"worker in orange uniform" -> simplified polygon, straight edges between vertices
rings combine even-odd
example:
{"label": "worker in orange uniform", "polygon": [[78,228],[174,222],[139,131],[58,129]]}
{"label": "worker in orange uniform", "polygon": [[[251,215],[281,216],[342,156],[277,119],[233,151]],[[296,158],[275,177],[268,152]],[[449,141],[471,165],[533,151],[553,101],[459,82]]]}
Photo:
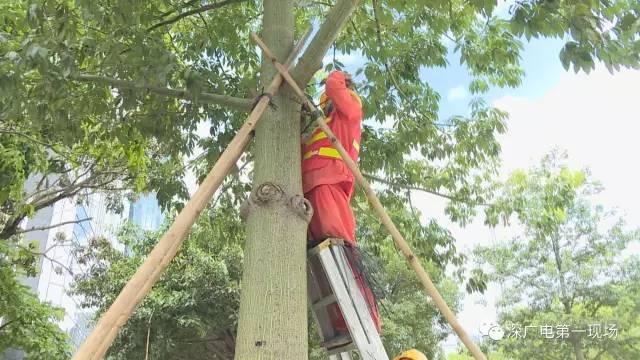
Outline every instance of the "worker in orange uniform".
{"label": "worker in orange uniform", "polygon": [[[314,213],[309,225],[309,239],[313,246],[327,238],[339,238],[345,240],[347,250],[355,278],[367,303],[376,328],[381,332],[381,323],[375,298],[365,279],[359,259],[356,251],[355,220],[350,204],[351,199],[354,192],[355,178],[327,137],[326,133],[318,128],[302,145],[302,174],[304,195],[312,204]],[[320,106],[327,117],[327,123],[353,161],[357,163],[360,146],[363,116],[362,103],[355,91],[351,89],[352,83],[350,75],[340,71],[333,71],[325,81],[325,90],[320,99]],[[340,336],[348,333],[346,324],[336,304],[336,319],[335,326]]]}
{"label": "worker in orange uniform", "polygon": [[395,358],[393,359],[396,360],[428,360],[428,359],[424,354],[419,351],[415,349],[411,349],[409,350],[404,352]]}

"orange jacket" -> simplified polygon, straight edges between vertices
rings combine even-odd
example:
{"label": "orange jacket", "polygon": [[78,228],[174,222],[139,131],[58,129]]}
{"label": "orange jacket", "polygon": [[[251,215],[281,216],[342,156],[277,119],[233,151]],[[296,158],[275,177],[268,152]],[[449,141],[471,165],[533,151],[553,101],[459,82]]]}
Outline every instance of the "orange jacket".
{"label": "orange jacket", "polygon": [[[333,110],[327,119],[328,125],[355,163],[357,162],[361,138],[361,129],[363,114],[360,101],[355,94],[347,87],[345,73],[338,71],[334,71],[328,77],[325,84],[326,94],[333,104]],[[303,192],[306,193],[318,185],[335,184],[346,181],[353,182],[355,178],[345,164],[338,152],[332,145],[324,132],[318,128],[312,135],[309,140],[302,144],[302,164]]]}

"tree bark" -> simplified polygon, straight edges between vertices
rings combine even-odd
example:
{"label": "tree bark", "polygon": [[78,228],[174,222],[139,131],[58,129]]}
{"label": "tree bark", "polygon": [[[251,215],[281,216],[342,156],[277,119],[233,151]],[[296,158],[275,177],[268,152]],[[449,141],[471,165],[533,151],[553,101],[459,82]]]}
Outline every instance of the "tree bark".
{"label": "tree bark", "polygon": [[[239,322],[235,358],[245,360],[262,359],[307,359],[306,244],[306,220],[292,215],[286,201],[268,201],[259,206],[253,207],[248,216]],[[300,130],[299,117],[300,106],[294,101],[295,97],[286,85],[273,100],[278,110],[268,109],[256,129],[254,192],[266,183],[271,183],[280,188],[284,196],[302,195],[300,159]],[[280,61],[284,60],[292,48],[295,21],[293,0],[264,0],[263,39]],[[265,84],[278,73],[268,59],[263,59],[261,74],[261,82]]]}

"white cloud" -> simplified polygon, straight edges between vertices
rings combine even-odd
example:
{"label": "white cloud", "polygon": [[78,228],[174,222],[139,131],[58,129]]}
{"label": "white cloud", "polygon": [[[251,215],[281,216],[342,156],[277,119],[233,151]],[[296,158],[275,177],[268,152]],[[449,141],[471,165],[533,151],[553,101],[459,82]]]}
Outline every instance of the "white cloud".
{"label": "white cloud", "polygon": [[463,99],[468,96],[468,93],[466,89],[463,85],[460,85],[453,88],[449,89],[447,96],[447,100],[451,101]]}
{"label": "white cloud", "polygon": [[[335,58],[336,60],[340,62],[346,67],[354,66],[360,64],[364,62],[364,58],[359,52],[355,52],[348,54],[341,53],[337,52]],[[328,64],[333,62],[333,51],[331,49],[323,59],[323,64]]]}
{"label": "white cloud", "polygon": [[533,101],[522,98],[506,97],[499,100],[494,104],[510,113],[509,130],[501,139],[504,173],[510,172],[517,168],[527,168],[537,163],[541,157],[555,147],[568,151],[571,165],[578,168],[589,167],[595,179],[601,181],[606,189],[599,198],[605,205],[618,207],[627,212],[629,224],[640,226],[640,186],[640,171],[638,167],[640,120],[637,95],[640,91],[640,71],[627,70],[612,75],[600,68],[588,75],[564,73],[559,84],[540,99]]}

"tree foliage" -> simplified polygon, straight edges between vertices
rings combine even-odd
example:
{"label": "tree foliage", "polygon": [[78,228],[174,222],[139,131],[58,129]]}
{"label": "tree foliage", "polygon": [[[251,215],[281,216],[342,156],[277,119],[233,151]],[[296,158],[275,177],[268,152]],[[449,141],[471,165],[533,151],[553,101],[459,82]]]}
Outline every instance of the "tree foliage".
{"label": "tree foliage", "polygon": [[[585,172],[569,170],[563,163],[563,158],[556,152],[543,159],[541,166],[526,172],[516,171],[502,190],[522,226],[522,233],[510,241],[491,246],[478,248],[476,254],[490,270],[490,279],[501,284],[503,291],[498,304],[500,321],[507,335],[506,339],[494,344],[500,351],[515,359],[527,359],[540,357],[546,359],[610,359],[635,358],[640,355],[636,346],[640,335],[640,304],[638,300],[639,259],[637,255],[624,253],[631,242],[640,240],[640,231],[627,230],[623,220],[601,206],[594,206],[590,199],[601,190]],[[526,326],[531,326],[525,338],[508,336],[518,329],[522,332]],[[545,337],[541,329],[544,325],[552,328],[551,339]],[[571,329],[565,336],[557,336],[561,327]]]}
{"label": "tree foliage", "polygon": [[[207,212],[199,219],[179,253],[157,284],[137,309],[119,335],[111,349],[108,358],[117,359],[145,358],[147,340],[150,345],[149,357],[156,359],[233,359],[235,332],[237,322],[244,233],[237,214],[229,205],[227,199],[217,213]],[[73,292],[84,297],[83,306],[98,308],[98,314],[111,304],[166,229],[162,228],[156,232],[144,232],[130,224],[122,229],[117,239],[127,247],[125,253],[116,250],[104,239],[94,239],[88,247],[80,247],[75,249],[78,260],[91,266],[88,271],[76,277]]]}
{"label": "tree foliage", "polygon": [[[183,160],[201,146],[205,152],[193,164],[201,178],[232,138],[253,98],[265,84],[257,84],[261,60],[247,34],[260,29],[263,2],[235,0],[209,2],[159,0],[147,1],[36,0],[18,1],[1,0],[0,9],[0,185],[7,191],[0,194],[1,242],[16,234],[21,220],[63,198],[74,198],[97,190],[110,192],[116,209],[123,191],[155,190],[164,208],[179,208],[188,194],[182,180],[186,166]],[[452,220],[465,224],[475,215],[476,205],[489,202],[500,149],[496,136],[505,131],[506,114],[486,104],[481,97],[492,86],[519,86],[523,73],[519,63],[523,37],[568,37],[568,41],[560,57],[566,67],[589,71],[599,59],[611,69],[639,66],[639,3],[627,0],[555,1],[517,1],[506,15],[497,13],[494,1],[380,1],[363,1],[334,45],[338,53],[363,55],[364,62],[355,69],[367,116],[365,124],[361,164],[366,173],[383,179],[389,192],[384,204],[394,207],[410,202],[403,189],[417,187],[451,199],[446,210]],[[440,96],[420,73],[427,68],[447,67],[447,53],[453,51],[473,77],[468,89],[474,94],[468,114],[438,120]],[[415,243],[432,250],[424,255],[438,266],[460,263],[451,238],[435,223],[413,228]],[[296,32],[323,21],[330,2],[300,0],[295,8]],[[209,124],[209,134],[201,137],[195,133],[200,123]],[[25,181],[34,177],[34,193],[24,193]],[[405,212],[396,212],[395,220],[406,222]],[[342,65],[334,60],[326,70]]]}
{"label": "tree foliage", "polygon": [[[210,102],[202,93],[213,92],[240,101],[258,92],[257,75],[259,63],[255,48],[247,39],[249,32],[260,30],[261,4],[253,1],[225,1],[209,4],[164,1],[103,3],[98,1],[41,0],[28,2],[2,2],[1,79],[2,103],[2,119],[12,120],[13,125],[26,120],[29,133],[48,143],[76,144],[86,137],[89,144],[100,145],[101,153],[127,158],[125,169],[138,185],[160,191],[162,204],[170,204],[176,194],[183,198],[187,194],[179,179],[183,172],[174,165],[201,140],[209,164],[216,159],[239,125],[238,107],[229,99]],[[519,86],[523,73],[520,67],[521,37],[569,37],[561,56],[564,63],[588,71],[598,59],[613,68],[638,66],[638,3],[633,1],[522,1],[511,4],[507,15],[496,12],[494,1],[447,1],[383,2],[376,0],[362,2],[334,47],[343,54],[362,54],[364,63],[356,68],[367,115],[362,165],[367,172],[384,174],[398,184],[419,186],[453,195],[456,199],[448,209],[453,219],[464,221],[473,213],[473,205],[486,201],[486,181],[495,171],[495,162],[500,148],[494,136],[504,131],[505,114],[473,98],[469,115],[439,120],[437,113],[440,96],[419,73],[426,68],[447,67],[447,52],[455,50],[474,78],[470,86],[471,93],[480,95],[493,86]],[[298,31],[323,18],[330,3],[302,1],[296,11]],[[211,120],[210,136],[200,140],[194,131],[197,123]],[[157,89],[183,89],[182,99],[172,99]],[[12,177],[26,179],[29,173],[16,168]],[[335,60],[328,68],[342,66]],[[99,150],[83,149],[85,155]],[[122,152],[112,152],[114,146]]]}
{"label": "tree foliage", "polygon": [[35,264],[37,259],[33,246],[28,246],[0,241],[0,354],[7,350],[23,351],[28,359],[40,359],[49,358],[62,359],[70,356],[70,349],[67,336],[54,322],[61,320],[64,314],[62,310],[51,306],[47,303],[41,303],[37,295],[32,292],[30,288],[17,280],[16,274],[24,276],[33,276],[36,272]]}
{"label": "tree foliage", "polygon": [[[161,279],[124,327],[109,353],[109,359],[123,359],[144,357],[148,335],[150,347],[149,357],[163,359],[233,358],[235,334],[239,303],[239,283],[242,266],[242,248],[244,233],[235,208],[233,191],[229,190],[218,198],[215,210],[209,209],[200,219],[179,253]],[[448,333],[445,322],[423,292],[418,281],[400,258],[375,217],[362,211],[358,228],[365,264],[378,297],[384,324],[383,342],[391,354],[410,347],[421,348],[432,359],[438,354],[438,344]],[[133,226],[125,226],[117,237],[128,249],[124,252],[117,251],[104,239],[96,238],[86,247],[78,247],[75,251],[78,260],[90,266],[85,272],[76,276],[73,292],[84,297],[83,306],[104,310],[116,297],[164,231],[143,232]],[[449,280],[443,278],[441,269],[429,256],[436,258],[428,242],[416,237],[407,237],[417,247],[417,254],[427,259],[424,263],[452,307],[456,308],[458,288]],[[397,216],[406,218],[405,228],[410,234],[422,231],[413,214],[399,205],[391,211]],[[327,356],[319,346],[317,333],[312,330],[310,359],[323,359]],[[358,204],[363,205],[364,198],[358,198]]]}

